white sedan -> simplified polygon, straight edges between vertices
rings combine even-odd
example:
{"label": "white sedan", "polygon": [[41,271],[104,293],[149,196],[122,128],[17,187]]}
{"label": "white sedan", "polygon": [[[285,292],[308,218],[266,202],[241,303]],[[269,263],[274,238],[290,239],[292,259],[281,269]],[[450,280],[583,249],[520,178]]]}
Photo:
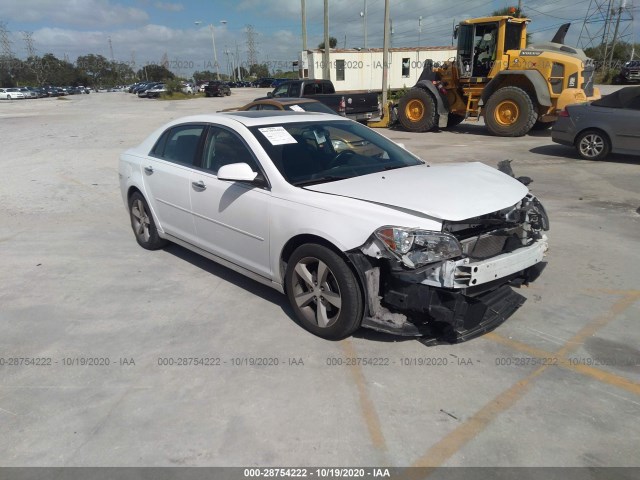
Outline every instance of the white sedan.
{"label": "white sedan", "polygon": [[26,98],[24,94],[17,88],[0,88],[0,99],[6,99],[10,100],[15,99],[24,99]]}
{"label": "white sedan", "polygon": [[[429,165],[394,142],[360,124],[328,114],[259,111],[210,114],[177,119],[154,132],[142,144],[121,154],[119,165],[121,191],[138,244],[153,251],[172,241],[286,294],[299,323],[314,334],[329,339],[344,338],[362,326],[389,333],[448,341],[461,341],[495,328],[523,304],[525,299],[510,288],[535,280],[545,265],[547,216],[541,203],[516,179],[480,163]],[[340,138],[352,138],[352,144],[367,144],[366,150],[336,148]]]}

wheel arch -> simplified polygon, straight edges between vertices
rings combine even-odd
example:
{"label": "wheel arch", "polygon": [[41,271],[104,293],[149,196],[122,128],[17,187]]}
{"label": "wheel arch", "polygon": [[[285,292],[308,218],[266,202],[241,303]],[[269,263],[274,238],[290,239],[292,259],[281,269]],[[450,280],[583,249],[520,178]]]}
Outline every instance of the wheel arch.
{"label": "wheel arch", "polygon": [[537,71],[528,70],[520,71],[511,71],[507,70],[499,73],[486,85],[481,96],[482,104],[485,105],[491,95],[500,88],[510,86],[519,87],[526,91],[538,105],[548,107],[552,105],[551,99],[547,83],[541,73]]}
{"label": "wheel arch", "polygon": [[577,131],[573,139],[574,147],[577,143],[581,135],[589,131],[593,131],[598,132],[604,135],[608,141],[611,146],[613,147],[612,143],[611,136],[605,129],[598,126],[590,126],[580,129],[582,130]]}
{"label": "wheel arch", "polygon": [[442,115],[447,116],[449,112],[450,108],[449,102],[447,98],[442,96],[435,86],[431,80],[419,80],[413,88],[416,89],[420,89],[430,94],[434,99],[436,103],[437,111],[438,115]]}
{"label": "wheel arch", "polygon": [[283,287],[285,284],[285,278],[288,261],[295,250],[302,245],[307,244],[317,244],[325,247],[331,250],[342,258],[354,274],[358,282],[366,312],[367,296],[364,275],[347,254],[330,241],[320,236],[313,234],[305,233],[296,235],[288,240],[283,247],[279,256],[279,272]]}

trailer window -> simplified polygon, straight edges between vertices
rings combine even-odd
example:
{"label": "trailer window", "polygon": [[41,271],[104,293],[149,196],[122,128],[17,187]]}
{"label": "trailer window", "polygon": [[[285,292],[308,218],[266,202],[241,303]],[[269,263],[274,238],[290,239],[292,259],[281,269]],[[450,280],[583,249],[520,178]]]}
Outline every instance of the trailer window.
{"label": "trailer window", "polygon": [[344,81],[345,79],[345,61],[343,60],[336,60],[336,81]]}
{"label": "trailer window", "polygon": [[402,77],[405,78],[409,77],[410,69],[410,59],[408,58],[402,58]]}

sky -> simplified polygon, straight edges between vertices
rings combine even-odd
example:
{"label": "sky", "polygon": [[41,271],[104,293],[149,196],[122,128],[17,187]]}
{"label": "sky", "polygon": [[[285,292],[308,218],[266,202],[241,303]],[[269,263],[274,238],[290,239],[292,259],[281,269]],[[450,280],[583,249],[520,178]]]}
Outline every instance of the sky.
{"label": "sky", "polygon": [[[258,61],[266,63],[272,68],[290,69],[301,48],[301,0],[21,0],[0,0],[0,20],[10,33],[11,49],[17,58],[26,58],[27,52],[23,36],[25,32],[32,32],[33,44],[38,55],[50,53],[73,62],[80,55],[92,53],[111,58],[109,43],[110,38],[114,59],[132,65],[135,70],[148,63],[159,63],[166,52],[170,68],[175,74],[187,76],[195,70],[213,70],[213,51],[210,24],[213,28],[220,73],[226,73],[232,58],[239,58],[241,64],[246,66],[248,57],[247,25],[253,26],[255,47]],[[393,28],[392,47],[441,46],[451,44],[452,24],[466,18],[488,15],[496,9],[518,4],[516,0],[392,0],[390,9]],[[329,0],[329,34],[337,38],[339,47],[364,47],[363,13],[365,2],[367,7],[367,47],[382,47],[384,0]],[[587,12],[593,12],[596,4],[608,3],[602,0],[522,0],[524,12],[533,22],[528,26],[534,41],[550,40],[560,24],[573,21],[566,40],[566,44],[577,45]],[[308,48],[315,48],[323,40],[323,0],[306,0]],[[640,42],[640,0],[626,0],[629,14],[635,14],[635,21],[624,22],[626,39],[631,40],[632,29],[636,32],[636,42]],[[594,35],[602,27],[601,14],[596,14],[587,27]],[[624,0],[613,0],[615,5]]]}

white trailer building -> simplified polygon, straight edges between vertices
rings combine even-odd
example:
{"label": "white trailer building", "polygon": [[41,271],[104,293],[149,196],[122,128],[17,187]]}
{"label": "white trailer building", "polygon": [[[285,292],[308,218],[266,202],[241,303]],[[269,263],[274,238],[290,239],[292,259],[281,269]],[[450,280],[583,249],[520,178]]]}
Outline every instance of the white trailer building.
{"label": "white trailer building", "polygon": [[[383,49],[375,48],[373,49],[330,49],[330,78],[338,91],[357,90],[382,90],[383,60]],[[416,83],[423,69],[425,60],[429,59],[435,62],[441,62],[453,59],[456,55],[456,49],[452,46],[438,46],[434,47],[423,47],[389,48],[389,69],[388,76],[390,89],[410,88]],[[308,78],[323,79],[323,49],[302,51],[299,64],[301,68],[300,72],[308,71]]]}

